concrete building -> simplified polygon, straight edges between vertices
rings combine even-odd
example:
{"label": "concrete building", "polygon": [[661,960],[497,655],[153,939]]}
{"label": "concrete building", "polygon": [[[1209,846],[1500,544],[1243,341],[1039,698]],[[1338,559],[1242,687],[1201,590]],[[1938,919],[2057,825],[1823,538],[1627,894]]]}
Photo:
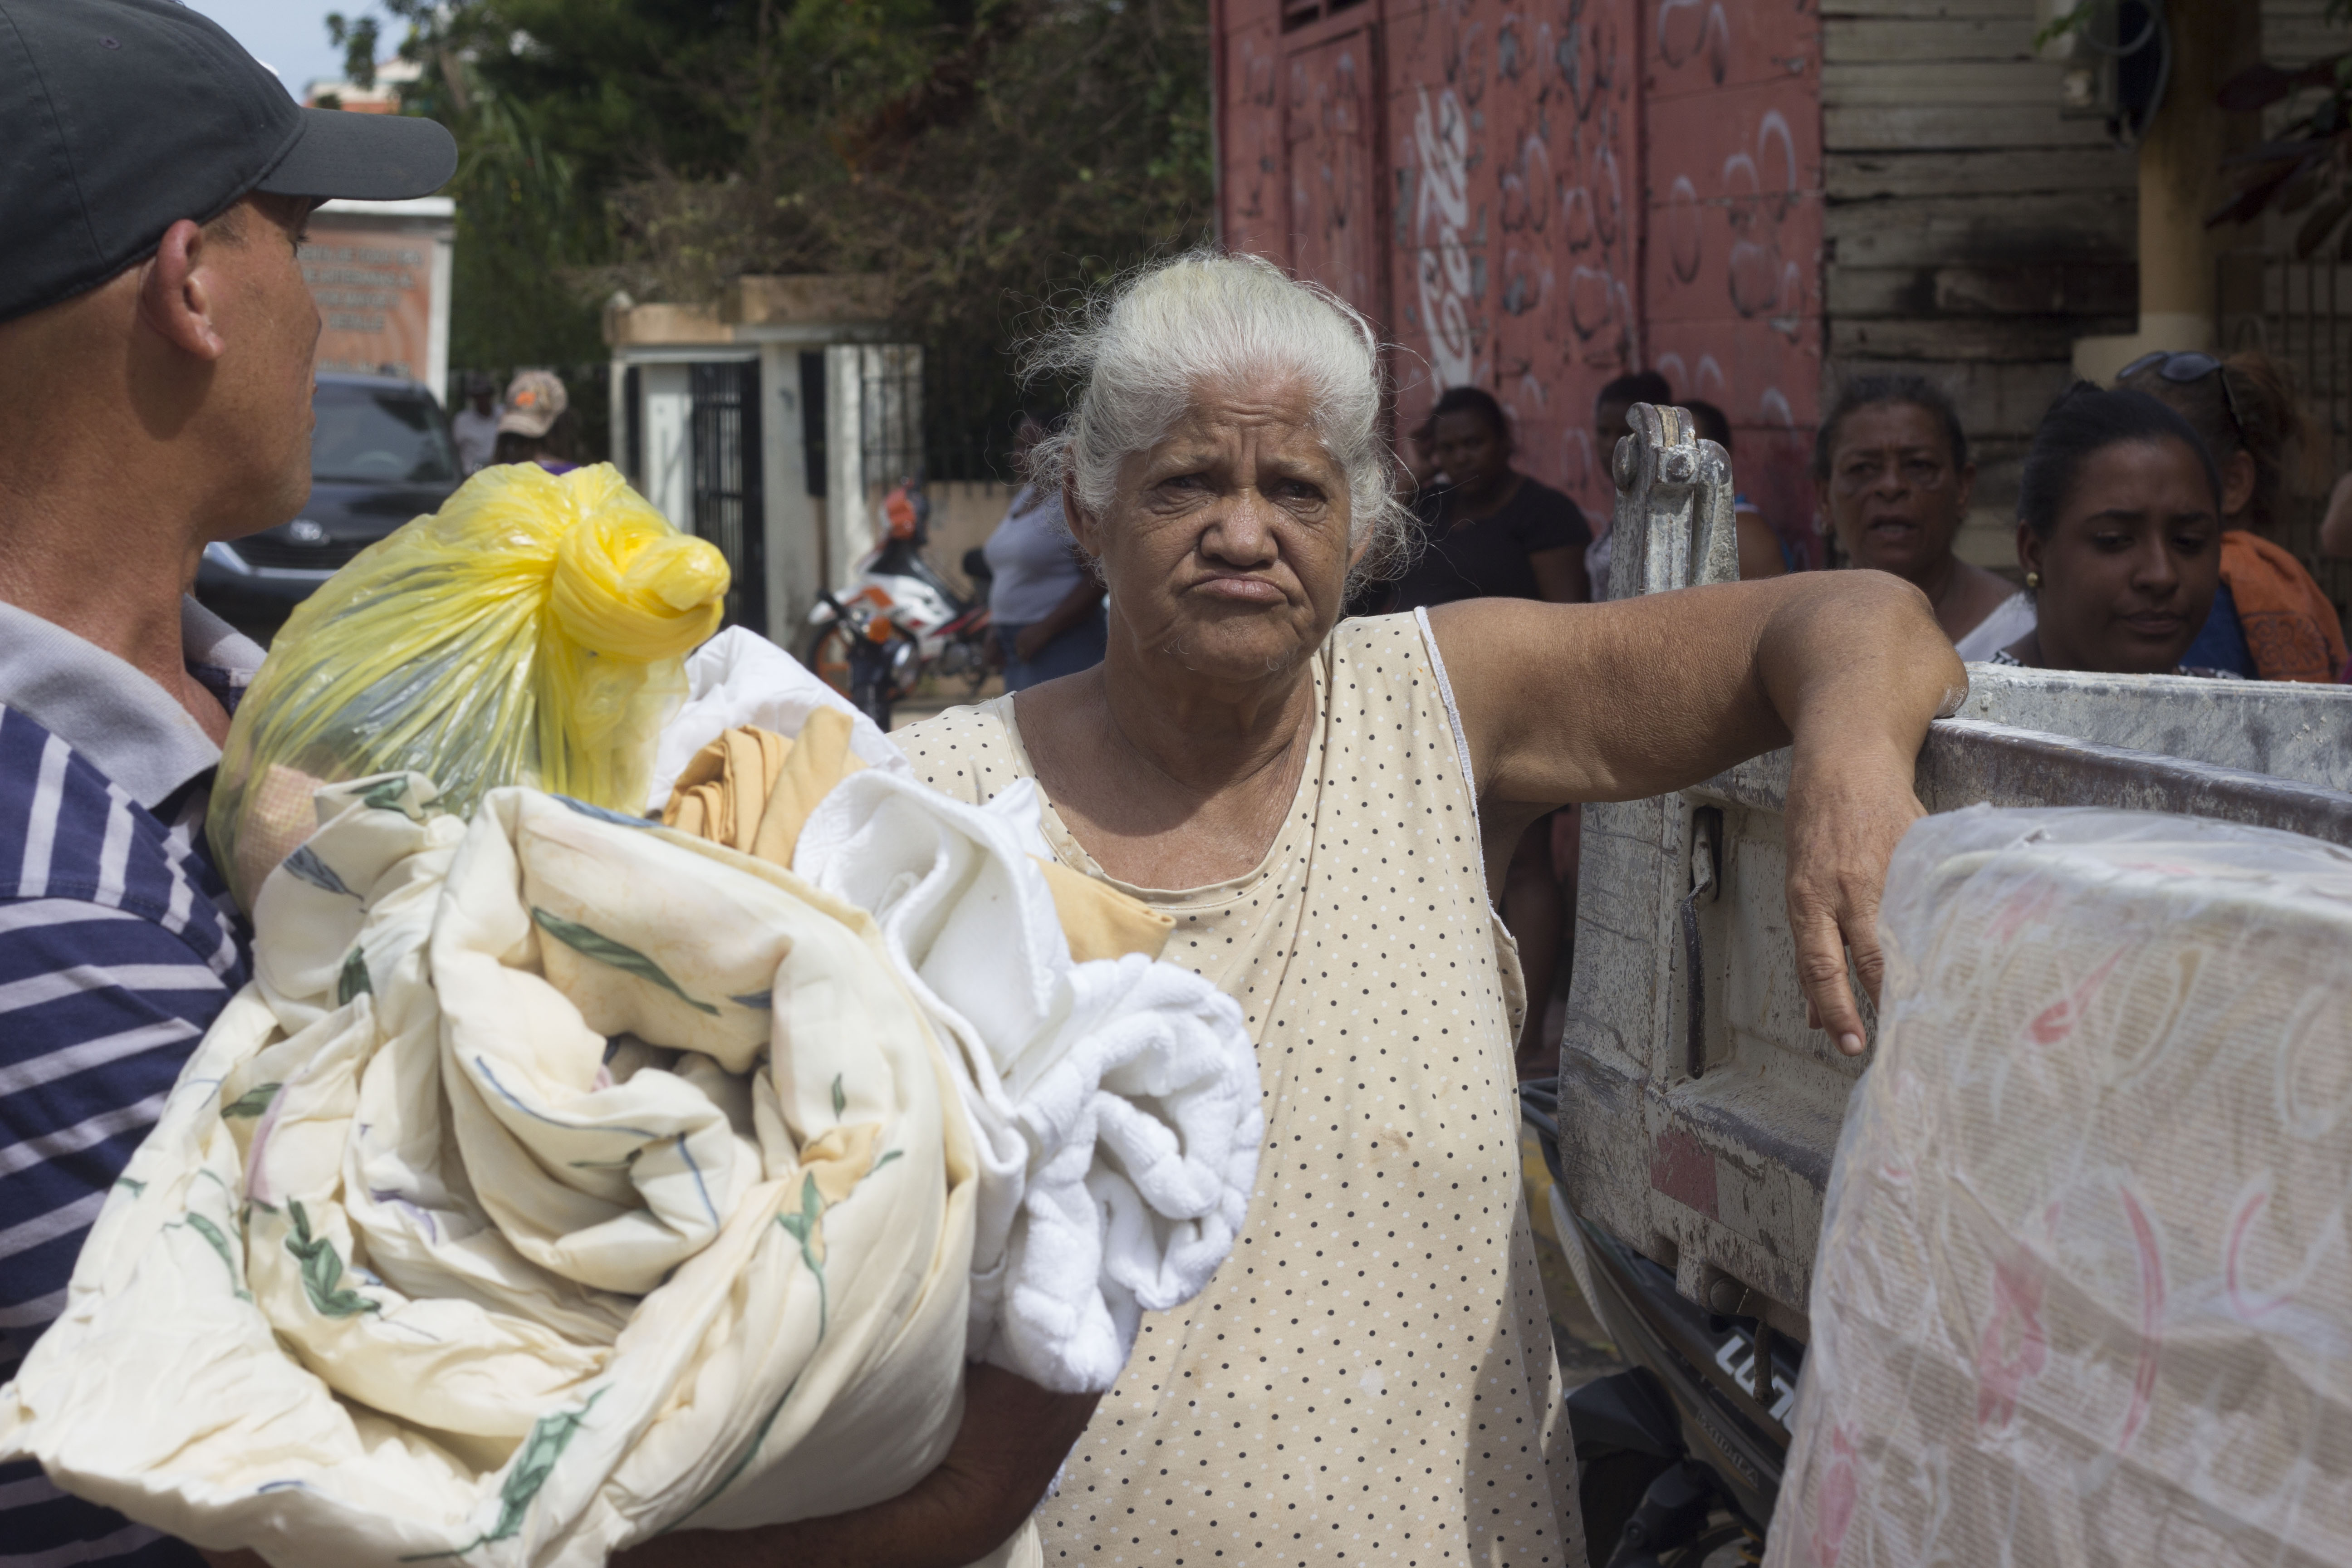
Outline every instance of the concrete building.
{"label": "concrete building", "polygon": [[[618,296],[605,312],[605,337],[612,349],[612,452],[625,474],[675,523],[719,544],[736,570],[729,616],[799,652],[806,616],[822,586],[841,584],[879,542],[879,500],[892,483],[925,470],[922,347],[890,342],[881,279],[859,276],[742,277],[729,285],[719,300],[700,304],[635,303]],[[958,563],[1002,516],[1010,489],[996,482],[931,482],[930,559],[952,583],[964,587]]]}

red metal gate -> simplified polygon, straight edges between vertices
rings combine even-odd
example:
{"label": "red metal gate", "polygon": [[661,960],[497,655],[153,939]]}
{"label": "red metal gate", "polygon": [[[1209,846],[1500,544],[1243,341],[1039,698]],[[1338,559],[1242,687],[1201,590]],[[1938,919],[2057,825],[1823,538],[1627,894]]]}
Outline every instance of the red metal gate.
{"label": "red metal gate", "polygon": [[1227,245],[1271,256],[1349,298],[1397,342],[1398,416],[1409,426],[1448,384],[1486,385],[1515,416],[1526,468],[1605,516],[1612,496],[1592,427],[1592,396],[1615,374],[1646,364],[1665,372],[1679,395],[1717,402],[1734,421],[1742,482],[1783,534],[1811,547],[1811,493],[1803,472],[1822,378],[1822,176],[1819,20],[1813,3],[1728,7],[1724,0],[1223,0],[1218,18],[1222,218]]}

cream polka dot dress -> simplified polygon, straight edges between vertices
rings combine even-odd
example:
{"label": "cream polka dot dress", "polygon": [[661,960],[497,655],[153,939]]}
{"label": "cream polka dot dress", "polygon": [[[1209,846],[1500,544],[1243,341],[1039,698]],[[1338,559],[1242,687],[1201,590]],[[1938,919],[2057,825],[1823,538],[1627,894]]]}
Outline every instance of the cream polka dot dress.
{"label": "cream polka dot dress", "polygon": [[[1342,622],[1314,664],[1320,721],[1291,816],[1261,866],[1232,881],[1181,891],[1126,888],[1176,918],[1167,958],[1191,966],[1241,1002],[1258,1048],[1268,1124],[1256,1193],[1234,1252],[1187,1308],[1146,1317],[1132,1359],[1085,1432],[1039,1521],[1048,1565],[1517,1564],[1581,1568],[1584,1552],[1557,1364],[1523,1201],[1512,1051],[1519,1005],[1517,964],[1486,903],[1475,815],[1442,669],[1419,616]],[[941,713],[895,736],[927,783],[975,803],[1033,773],[1007,699]],[[1045,836],[1065,862],[1103,874],[1048,808]]]}

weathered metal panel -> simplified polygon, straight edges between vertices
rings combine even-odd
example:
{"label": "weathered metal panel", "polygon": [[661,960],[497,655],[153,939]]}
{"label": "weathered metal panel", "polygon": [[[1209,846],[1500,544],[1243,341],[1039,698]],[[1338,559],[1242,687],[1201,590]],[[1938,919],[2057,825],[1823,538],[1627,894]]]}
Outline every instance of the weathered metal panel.
{"label": "weathered metal panel", "polygon": [[[1614,494],[1593,428],[1593,397],[1611,377],[1646,363],[1665,371],[1679,395],[1717,402],[1732,417],[1752,497],[1802,551],[1815,549],[1804,468],[1820,384],[1822,228],[1818,22],[1811,5],[1752,7],[1709,0],[1370,0],[1284,31],[1273,0],[1230,4],[1221,21],[1221,209],[1228,245],[1273,256],[1371,312],[1394,342],[1399,426],[1410,429],[1445,386],[1474,384],[1492,391],[1515,417],[1525,471],[1566,489],[1598,518],[1609,515]],[[1377,195],[1368,204],[1354,163],[1366,126],[1379,138],[1363,155]],[[1366,205],[1382,213],[1377,261],[1364,261]]]}
{"label": "weathered metal panel", "polygon": [[1276,0],[1223,0],[1223,35],[1218,41],[1221,70],[1219,110],[1219,203],[1223,243],[1233,250],[1287,258],[1287,215],[1284,189],[1279,35]]}
{"label": "weathered metal panel", "polygon": [[1385,319],[1384,250],[1379,220],[1378,139],[1379,84],[1375,33],[1368,27],[1289,52],[1283,68],[1287,262],[1298,276],[1321,283],[1377,321]]}

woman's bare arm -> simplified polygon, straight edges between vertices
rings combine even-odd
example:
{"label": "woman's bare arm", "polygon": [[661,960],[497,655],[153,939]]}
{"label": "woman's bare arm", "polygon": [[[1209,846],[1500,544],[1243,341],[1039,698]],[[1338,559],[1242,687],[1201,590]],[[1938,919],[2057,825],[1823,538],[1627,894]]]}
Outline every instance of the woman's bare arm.
{"label": "woman's bare arm", "polygon": [[1035,1507],[1087,1424],[1099,1395],[1058,1395],[1000,1368],[969,1366],[962,1423],[946,1458],[929,1476],[898,1498],[845,1513],[746,1531],[683,1531],[656,1538],[612,1558],[611,1568],[961,1568],[993,1551],[1014,1533]]}
{"label": "woman's bare arm", "polygon": [[1544,805],[1637,798],[1685,787],[1764,750],[1794,745],[1788,815],[1789,902],[1802,984],[1817,1022],[1848,1052],[1863,1048],[1862,1020],[1846,981],[1845,946],[1874,996],[1881,966],[1873,927],[1886,863],[1905,828],[1923,811],[1911,789],[1928,721],[1966,696],[1966,674],[1921,594],[1888,574],[1806,574],[1577,607],[1483,599],[1431,611],[1484,799]]}

